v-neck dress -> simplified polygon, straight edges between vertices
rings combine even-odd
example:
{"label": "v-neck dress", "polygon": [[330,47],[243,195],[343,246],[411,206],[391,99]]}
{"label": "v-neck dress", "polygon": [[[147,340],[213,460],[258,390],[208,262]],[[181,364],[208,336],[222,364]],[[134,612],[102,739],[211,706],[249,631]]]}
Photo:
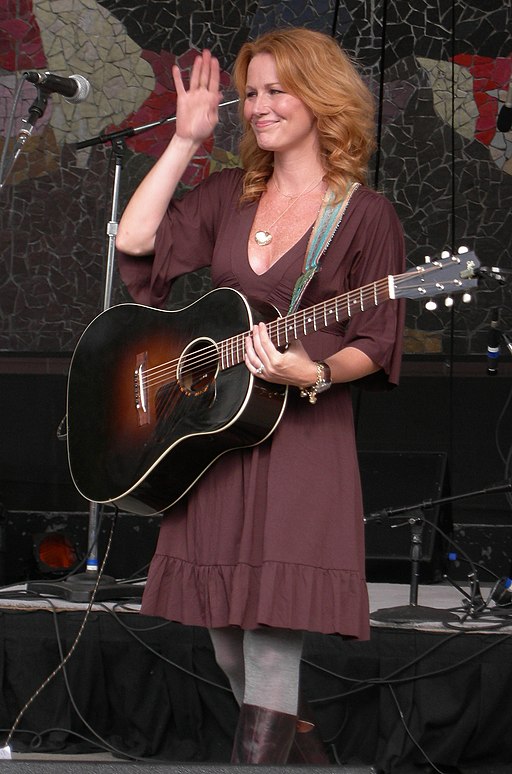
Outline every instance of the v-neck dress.
{"label": "v-neck dress", "polygon": [[[351,390],[349,384],[335,384],[312,405],[292,386],[283,417],[270,437],[255,447],[231,451],[218,458],[189,491],[164,515],[142,602],[142,612],[191,625],[213,627],[236,626],[246,629],[268,626],[331,633],[365,640],[369,635],[369,615],[365,571],[363,508],[353,421]],[[164,304],[174,277],[209,265],[214,287],[232,287],[247,296],[272,303],[283,315],[287,312],[295,282],[301,272],[310,231],[263,274],[256,274],[249,263],[247,244],[257,204],[239,206],[243,171],[231,168],[214,174],[179,201],[172,201],[158,231],[154,257],[119,256],[120,273],[134,301],[156,307]],[[390,201],[368,188],[357,188],[341,223],[302,301],[303,308],[404,270],[404,251],[402,229]],[[378,375],[367,379],[369,387],[386,387],[398,383],[404,310],[402,302],[389,301],[353,317],[348,325],[334,324],[302,340],[312,359],[325,359],[346,345],[357,347],[382,367]]]}

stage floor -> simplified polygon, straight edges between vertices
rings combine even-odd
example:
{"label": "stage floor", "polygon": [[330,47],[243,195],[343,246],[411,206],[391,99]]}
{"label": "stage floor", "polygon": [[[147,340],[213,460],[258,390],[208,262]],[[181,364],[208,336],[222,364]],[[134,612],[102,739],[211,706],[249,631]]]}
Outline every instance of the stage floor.
{"label": "stage floor", "polygon": [[[71,649],[72,656],[23,714],[13,738],[12,768],[18,760],[65,764],[68,772],[85,762],[94,762],[94,770],[115,762],[151,763],[155,771],[180,761],[188,761],[192,772],[200,760],[213,770],[228,759],[237,708],[214,661],[207,632],[139,615],[138,600],[106,599],[92,605],[47,594],[35,596],[20,584],[0,589],[0,727],[5,738],[21,710]],[[491,586],[482,584],[481,597],[471,600],[470,584],[461,582],[459,589],[447,584],[419,585],[416,605],[411,605],[411,588],[404,584],[369,584],[372,636],[369,643],[351,643],[334,636],[308,635],[304,656],[304,686],[316,712],[321,732],[333,756],[333,770],[342,774],[435,772],[426,762],[432,759],[442,774],[510,774],[512,749],[505,708],[512,690],[512,608],[496,608],[492,600],[480,614],[474,609],[491,594]]]}
{"label": "stage floor", "polygon": [[[457,588],[447,582],[419,586],[415,595],[408,584],[388,583],[368,583],[372,627],[401,628],[434,631],[445,631],[446,611],[454,611],[453,621],[465,619],[464,625],[467,630],[494,631],[496,621],[493,613],[500,612],[492,600],[486,605],[482,615],[468,615],[468,611],[479,606],[479,600],[486,603],[493,587],[488,583],[479,584],[481,596],[471,600],[472,590],[469,582],[460,581]],[[18,584],[0,588],[0,610],[32,610],[85,611],[88,606],[87,601],[73,601],[56,595],[61,581],[32,581],[27,591],[27,584]],[[110,586],[107,582],[105,592],[100,585],[100,604],[92,606],[93,610],[115,609],[121,613],[136,613],[141,609],[138,600],[123,599],[123,591],[116,597],[116,586]],[[499,616],[501,633],[508,629],[503,617],[504,607]],[[47,585],[48,593],[31,593],[31,589]],[[142,592],[143,584],[138,582],[129,588],[139,587]],[[512,632],[512,606],[510,612],[510,632]],[[125,584],[119,581],[117,588],[122,590]]]}

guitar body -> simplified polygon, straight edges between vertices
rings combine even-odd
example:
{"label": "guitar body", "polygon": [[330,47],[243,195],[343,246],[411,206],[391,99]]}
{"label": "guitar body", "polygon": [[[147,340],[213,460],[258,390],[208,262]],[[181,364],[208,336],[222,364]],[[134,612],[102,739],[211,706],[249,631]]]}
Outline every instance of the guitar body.
{"label": "guitar body", "polygon": [[242,294],[229,288],[220,288],[207,294],[191,305],[178,311],[165,311],[134,304],[123,304],[110,308],[93,320],[80,338],[72,358],[68,380],[67,409],[69,466],[75,486],[86,499],[94,502],[115,504],[126,511],[142,515],[152,515],[168,508],[181,498],[216,459],[229,450],[256,445],[269,436],[278,424],[285,408],[287,393],[286,386],[267,383],[252,376],[243,362],[225,365],[226,354],[218,342],[248,332],[256,322],[274,320],[279,315],[273,305],[249,304]]}

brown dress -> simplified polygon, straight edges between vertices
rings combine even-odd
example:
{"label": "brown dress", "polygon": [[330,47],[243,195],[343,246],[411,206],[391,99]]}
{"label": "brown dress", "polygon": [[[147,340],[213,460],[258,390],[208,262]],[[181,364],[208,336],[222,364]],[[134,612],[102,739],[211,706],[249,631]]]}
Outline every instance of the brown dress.
{"label": "brown dress", "polygon": [[[249,630],[262,625],[344,635],[365,640],[369,636],[368,603],[365,574],[363,510],[354,433],[350,385],[336,384],[312,405],[292,387],[284,415],[271,437],[255,447],[228,452],[217,460],[186,495],[164,516],[143,599],[142,612],[180,622],[209,628],[235,625]],[[301,272],[309,233],[262,275],[255,274],[248,261],[247,243],[257,204],[240,207],[241,171],[232,169],[215,174],[179,202],[172,203],[158,233],[154,258],[119,257],[121,275],[136,302],[160,307],[166,299],[172,279],[183,273],[209,265],[214,287],[233,287],[250,297],[269,301],[286,314],[296,279]],[[391,204],[382,196],[362,186],[354,194],[340,226],[301,302],[303,307],[344,293],[387,275],[403,272],[404,254],[402,231]],[[382,367],[377,379],[384,385],[398,383],[403,319],[403,302],[390,301],[354,317],[347,328],[337,324],[308,336],[303,342],[313,359],[325,359],[347,344],[359,348]]]}

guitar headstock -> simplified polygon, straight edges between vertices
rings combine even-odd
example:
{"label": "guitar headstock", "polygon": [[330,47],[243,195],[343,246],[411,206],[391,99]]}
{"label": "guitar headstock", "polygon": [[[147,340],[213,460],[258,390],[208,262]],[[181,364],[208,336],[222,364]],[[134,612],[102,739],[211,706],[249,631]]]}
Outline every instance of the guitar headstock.
{"label": "guitar headstock", "polygon": [[460,292],[466,292],[477,286],[480,263],[475,253],[471,251],[466,251],[458,254],[428,261],[421,265],[412,268],[403,274],[394,277],[394,289],[396,298],[429,298],[444,294],[450,295]]}

